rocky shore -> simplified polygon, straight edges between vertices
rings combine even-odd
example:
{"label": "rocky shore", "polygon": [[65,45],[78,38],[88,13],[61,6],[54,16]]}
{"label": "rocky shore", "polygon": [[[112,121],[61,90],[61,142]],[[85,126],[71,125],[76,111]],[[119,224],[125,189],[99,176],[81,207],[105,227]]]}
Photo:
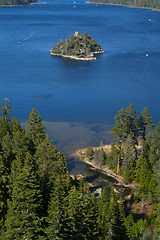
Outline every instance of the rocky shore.
{"label": "rocky shore", "polygon": [[84,58],[81,57],[68,55],[60,54],[56,54],[51,52],[51,55],[56,56],[58,56],[72,59],[84,61],[96,60],[96,57],[84,57],[86,58],[82,57]]}
{"label": "rocky shore", "polygon": [[76,32],[70,36],[69,37],[69,38],[64,41],[62,40],[54,46],[51,46],[51,55],[64,57],[73,59],[85,61],[96,60],[96,56],[94,55],[104,53],[104,51],[100,45],[90,36],[86,33],[82,34],[78,33],[80,32]]}
{"label": "rocky shore", "polygon": [[[85,153],[87,149],[88,148],[84,148],[82,149],[78,149],[71,155],[76,158],[77,158],[82,161],[88,164],[94,168],[95,170],[99,170],[104,172],[108,174],[107,175],[115,179],[119,183],[114,184],[115,187],[121,186],[125,188],[129,188],[132,189],[133,192],[137,192],[138,187],[137,186],[137,185],[132,183],[128,184],[125,184],[123,181],[123,177],[117,174],[112,170],[110,169],[105,165],[100,166],[99,164],[95,164],[93,161],[86,157]],[[98,149],[97,150],[101,148],[107,153],[111,150],[111,145],[102,145],[104,146],[97,147],[93,147],[93,151],[94,150]],[[116,192],[116,187],[115,190]]]}

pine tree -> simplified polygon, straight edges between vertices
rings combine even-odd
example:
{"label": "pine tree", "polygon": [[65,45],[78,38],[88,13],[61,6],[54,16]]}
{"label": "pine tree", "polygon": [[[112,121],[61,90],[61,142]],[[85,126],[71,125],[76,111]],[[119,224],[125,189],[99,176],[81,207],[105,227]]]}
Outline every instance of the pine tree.
{"label": "pine tree", "polygon": [[83,226],[82,225],[83,232],[83,236],[84,240],[87,239],[94,240],[98,238],[98,227],[97,218],[98,214],[97,201],[94,195],[87,193],[87,194],[84,198],[83,202],[81,203],[82,209],[81,209],[84,215]]}
{"label": "pine tree", "polygon": [[5,120],[8,120],[8,117],[12,116],[11,115],[11,111],[9,110],[13,108],[9,105],[12,103],[8,102],[8,99],[7,98],[3,98],[5,99],[1,101],[4,105],[5,106],[0,108],[0,112],[1,112]]}
{"label": "pine tree", "polygon": [[64,181],[60,175],[57,176],[51,195],[50,202],[48,210],[48,215],[46,219],[47,225],[46,231],[47,239],[52,240],[63,240],[64,238],[65,217],[64,213],[65,205],[65,201],[66,193],[64,183]]}
{"label": "pine tree", "polygon": [[136,148],[135,146],[135,142],[133,140],[131,135],[129,134],[123,147],[123,160],[121,170],[123,173],[124,180],[131,182],[134,178],[134,173],[136,164],[137,154]]}
{"label": "pine tree", "polygon": [[2,139],[7,133],[7,132],[11,133],[10,132],[9,122],[8,121],[4,119],[4,118],[3,116],[0,120],[0,146],[1,148],[1,143]]}
{"label": "pine tree", "polygon": [[139,131],[142,138],[144,140],[146,139],[146,135],[148,131],[153,131],[154,129],[153,120],[152,122],[152,117],[150,115],[149,111],[145,106],[144,109],[143,109],[139,118]]}
{"label": "pine tree", "polygon": [[29,120],[26,122],[28,122],[27,127],[27,133],[26,133],[28,138],[31,139],[35,147],[37,147],[37,146],[40,142],[44,140],[45,136],[45,131],[44,122],[42,121],[38,112],[34,107],[33,109],[29,116]]}
{"label": "pine tree", "polygon": [[8,205],[8,212],[6,218],[6,222],[5,227],[6,225],[5,239],[9,240],[10,239],[15,239],[17,240],[26,239],[30,240],[35,239],[39,239],[39,236],[43,235],[43,232],[41,230],[41,224],[40,220],[41,214],[41,200],[42,196],[41,195],[40,186],[36,175],[34,161],[30,154],[27,154],[26,158],[24,161],[24,166],[20,158],[17,158],[15,162],[13,162],[12,167],[12,176],[11,195],[11,199]]}
{"label": "pine tree", "polygon": [[17,131],[22,131],[23,128],[22,127],[19,122],[16,118],[12,117],[12,121],[11,119],[9,126],[10,128],[10,132],[13,137],[14,135]]}
{"label": "pine tree", "polygon": [[5,217],[5,216],[7,209],[7,196],[8,198],[7,189],[7,173],[2,156],[0,156],[0,233],[1,231],[4,223]]}
{"label": "pine tree", "polygon": [[136,182],[139,183],[139,188],[138,193],[144,198],[142,199],[146,199],[147,196],[150,189],[149,188],[150,184],[152,180],[152,172],[150,168],[150,166],[143,152],[144,151],[142,151],[139,158],[138,158],[136,166]]}
{"label": "pine tree", "polygon": [[128,122],[126,110],[123,108],[121,108],[121,109],[115,117],[115,127],[111,129],[113,130],[112,135],[116,136],[115,137],[115,140],[118,140],[119,143],[121,143],[125,141],[127,137],[128,133],[129,135],[128,126],[129,123]]}
{"label": "pine tree", "polygon": [[122,219],[122,211],[120,215],[119,206],[116,197],[116,196],[113,189],[111,190],[109,206],[110,216],[110,225],[109,229],[108,236],[109,239],[118,240],[125,240],[126,238],[126,231],[124,227],[124,223]]}
{"label": "pine tree", "polygon": [[155,187],[156,193],[156,197],[159,202],[160,200],[160,160],[158,160],[155,165],[153,169],[153,177],[157,184],[156,185],[158,186]]}
{"label": "pine tree", "polygon": [[153,167],[156,162],[160,157],[160,121],[157,125],[157,127],[152,137],[152,140],[150,146],[150,152],[149,157],[151,165],[152,165]]}
{"label": "pine tree", "polygon": [[79,186],[77,190],[74,185],[67,198],[67,202],[68,202],[66,210],[67,215],[66,222],[66,235],[65,233],[66,238],[63,239],[72,239],[83,240],[88,239],[93,240],[98,238],[98,229],[97,216],[98,214],[97,201],[94,195],[91,194],[86,187],[82,179],[81,179],[79,183]]}
{"label": "pine tree", "polygon": [[[58,154],[53,144],[49,139],[47,135],[44,140],[40,143],[38,144],[37,149],[35,154],[35,158],[37,167],[37,171],[41,185],[43,199],[43,203],[44,209],[43,207],[44,215],[48,214],[47,213],[47,209],[46,207],[48,204],[50,192],[54,184],[55,179],[56,181],[56,176],[58,175],[58,171],[56,169],[55,171],[56,166],[61,159],[57,159],[57,154]],[[68,173],[67,171],[67,174],[65,174],[64,179]],[[59,168],[59,171],[63,171],[61,170]],[[62,167],[61,165],[60,168]]]}
{"label": "pine tree", "polygon": [[23,159],[26,155],[27,152],[29,152],[29,140],[26,136],[25,134],[25,130],[23,129],[18,129],[14,134],[12,138],[12,152],[16,157],[16,155],[22,158]]}
{"label": "pine tree", "polygon": [[155,234],[155,239],[159,239],[158,240],[160,239],[160,201],[157,208],[157,216],[156,221]]}
{"label": "pine tree", "polygon": [[121,108],[121,109],[115,117],[115,127],[113,128],[112,129],[113,132],[110,134],[115,136],[115,138],[114,139],[118,141],[118,145],[119,155],[117,160],[118,160],[117,168],[117,172],[119,172],[121,164],[122,158],[122,146],[126,139],[129,133],[129,127],[128,129],[129,124],[129,120],[128,119],[126,110],[123,108]]}
{"label": "pine tree", "polygon": [[107,236],[109,228],[109,199],[107,195],[106,189],[104,187],[102,194],[102,195],[99,200],[98,205],[98,214],[99,212],[97,220],[98,224],[99,234],[100,239],[105,239],[106,235]]}
{"label": "pine tree", "polygon": [[128,122],[129,133],[130,133],[136,145],[137,143],[138,145],[138,139],[137,139],[139,134],[138,131],[138,123],[137,114],[135,109],[132,103],[130,103],[128,107],[127,109],[126,107],[126,110]]}
{"label": "pine tree", "polygon": [[3,137],[1,142],[2,148],[2,153],[4,161],[5,166],[9,174],[10,171],[11,165],[11,163],[14,157],[12,153],[12,140],[11,136],[9,132],[7,132],[7,134]]}

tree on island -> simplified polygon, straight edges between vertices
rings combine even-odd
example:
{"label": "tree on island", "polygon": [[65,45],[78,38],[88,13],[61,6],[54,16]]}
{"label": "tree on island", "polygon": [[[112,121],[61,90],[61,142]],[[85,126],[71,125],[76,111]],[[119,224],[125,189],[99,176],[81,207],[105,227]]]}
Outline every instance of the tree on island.
{"label": "tree on island", "polygon": [[99,43],[98,45],[95,40],[86,33],[82,34],[82,35],[78,32],[76,32],[70,36],[68,40],[67,38],[64,42],[62,40],[54,46],[51,47],[51,55],[55,55],[71,57],[76,57],[77,59],[81,59],[81,60],[86,58],[92,60],[92,59],[96,59],[95,56],[96,53],[102,53],[104,52]]}

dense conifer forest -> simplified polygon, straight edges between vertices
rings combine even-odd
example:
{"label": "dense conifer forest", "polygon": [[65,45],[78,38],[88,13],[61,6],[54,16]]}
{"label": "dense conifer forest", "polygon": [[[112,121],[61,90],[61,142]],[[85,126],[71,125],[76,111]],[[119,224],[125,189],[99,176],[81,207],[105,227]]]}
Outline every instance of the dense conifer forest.
{"label": "dense conifer forest", "polygon": [[[136,113],[132,104],[126,109],[121,109],[116,117],[115,127],[113,133],[117,139],[117,143],[113,145],[113,149],[110,155],[105,157],[105,162],[115,169],[119,158],[120,164],[119,170],[124,176],[126,181],[136,181],[140,187],[137,195],[132,194],[132,198],[126,202],[123,198],[118,199],[113,189],[108,197],[104,188],[101,196],[97,197],[88,188],[83,179],[77,180],[72,180],[69,175],[66,162],[64,155],[57,151],[53,143],[49,138],[46,133],[44,124],[37,110],[33,108],[32,112],[30,113],[26,128],[20,125],[19,121],[11,116],[11,106],[7,99],[2,100],[0,127],[0,240],[20,240],[24,239],[31,240],[39,239],[48,240],[109,240],[107,239],[120,240],[160,239],[160,208],[159,204],[160,192],[160,167],[159,163],[160,137],[160,123],[155,130],[148,110],[145,107],[140,117],[136,118]],[[154,207],[149,215],[143,215],[133,214],[129,212],[130,204],[134,202],[141,201],[142,198]],[[140,152],[135,149],[139,143],[141,147]]]}
{"label": "dense conifer forest", "polygon": [[38,0],[0,0],[0,5],[27,5],[33,3],[38,2]]}
{"label": "dense conifer forest", "polygon": [[160,9],[160,1],[158,0],[91,0],[88,2],[95,3],[100,3],[105,4],[103,3],[112,4],[124,5],[134,7],[147,8]]}

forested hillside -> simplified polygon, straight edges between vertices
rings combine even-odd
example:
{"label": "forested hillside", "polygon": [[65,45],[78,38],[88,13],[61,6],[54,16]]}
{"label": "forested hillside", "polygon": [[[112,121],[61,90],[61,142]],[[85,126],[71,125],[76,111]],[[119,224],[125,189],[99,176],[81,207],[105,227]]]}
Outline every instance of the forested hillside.
{"label": "forested hillside", "polygon": [[[113,190],[112,190],[109,198],[104,189],[101,197],[95,197],[89,190],[82,179],[73,181],[69,175],[66,162],[64,155],[57,151],[53,143],[46,134],[44,124],[37,110],[33,109],[29,116],[27,123],[26,129],[20,125],[19,121],[13,117],[11,119],[11,106],[7,99],[3,99],[1,110],[2,115],[0,121],[0,240],[20,240],[24,239],[31,240],[39,239],[52,240],[105,240],[110,239],[125,240],[152,239],[153,235],[155,240],[160,238],[160,227],[159,188],[159,144],[160,135],[157,128],[153,135],[147,133],[152,125],[151,119],[146,110],[141,118],[146,119],[141,126],[143,143],[141,153],[138,159],[134,158],[137,163],[137,177],[140,188],[138,195],[141,199],[143,191],[146,194],[146,184],[144,189],[143,182],[147,178],[148,189],[153,196],[154,207],[152,213],[148,216],[142,216],[129,214],[129,202],[125,203],[123,199],[118,200]],[[118,132],[117,136],[121,146],[118,147],[116,158],[122,159],[122,151],[124,142],[128,139],[127,135],[134,139],[127,149],[132,149],[133,143],[137,145],[137,138],[136,131],[128,132],[125,127],[126,112],[123,108],[119,114],[116,125]],[[135,120],[133,112],[130,110],[129,116],[130,122],[130,130],[134,126],[135,131]],[[128,155],[128,161],[133,158],[132,151],[127,151]],[[131,201],[135,201],[136,196],[133,196]],[[153,184],[149,183],[153,177]],[[153,139],[156,143],[150,144]],[[153,157],[148,157],[150,152]],[[152,151],[148,151],[152,146]],[[152,191],[154,185],[155,192]],[[110,160],[114,159],[112,155]],[[148,126],[148,119],[150,124]]]}
{"label": "forested hillside", "polygon": [[32,3],[38,2],[38,0],[0,0],[0,5],[26,5]]}
{"label": "forested hillside", "polygon": [[90,0],[89,2],[97,3],[101,3],[114,4],[123,5],[135,7],[147,8],[160,9],[160,1],[158,0]]}

